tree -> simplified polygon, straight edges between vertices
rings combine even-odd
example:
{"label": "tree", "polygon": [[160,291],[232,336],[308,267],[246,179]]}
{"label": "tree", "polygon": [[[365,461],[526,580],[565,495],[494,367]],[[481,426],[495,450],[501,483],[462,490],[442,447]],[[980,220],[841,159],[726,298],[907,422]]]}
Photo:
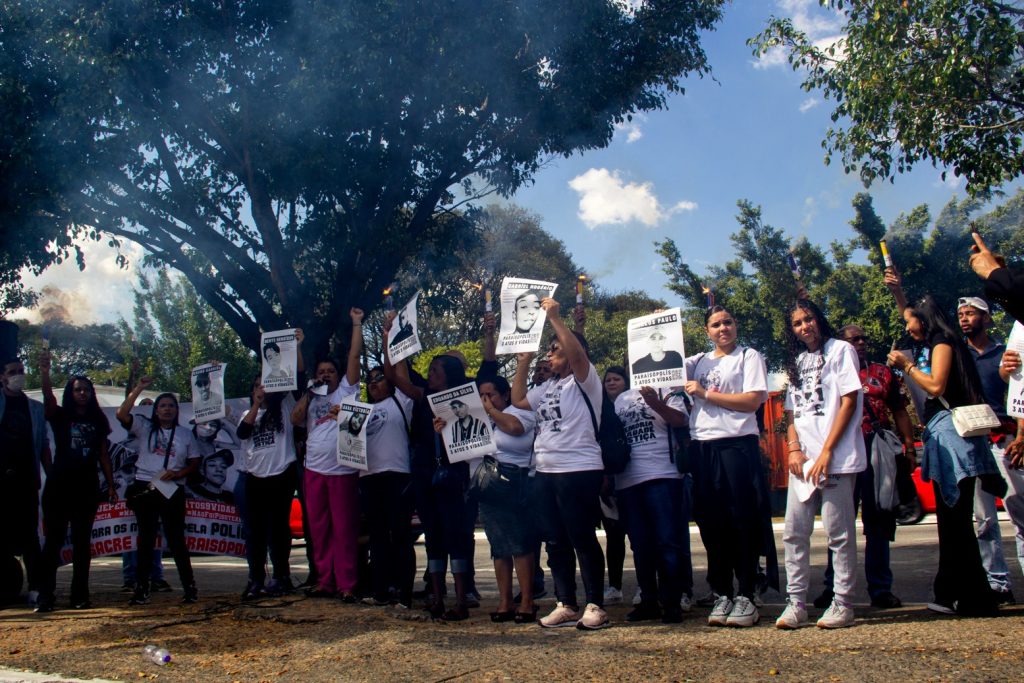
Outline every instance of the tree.
{"label": "tree", "polygon": [[804,90],[820,90],[836,103],[831,119],[838,125],[827,132],[824,142],[827,164],[835,154],[841,157],[846,173],[857,171],[867,187],[875,178],[891,179],[922,160],[952,167],[954,175],[966,177],[968,192],[981,195],[1024,172],[1024,8],[1019,3],[990,0],[821,0],[821,5],[843,13],[846,20],[839,42],[827,47],[816,45],[788,19],[772,18],[763,32],[749,41],[757,55],[781,46],[794,69],[806,69]]}
{"label": "tree", "polygon": [[[508,195],[531,178],[543,158],[607,146],[616,124],[638,112],[661,108],[685,75],[709,71],[697,32],[711,29],[720,17],[721,0],[686,2],[650,0],[637,7],[614,1],[380,2],[309,0],[154,0],[146,3],[106,0],[85,3],[0,1],[3,50],[2,79],[45,84],[51,101],[46,117],[29,125],[33,144],[17,148],[0,178],[28,169],[46,201],[0,217],[0,224],[32,214],[23,248],[4,239],[5,267],[44,267],[55,256],[44,247],[53,239],[58,257],[69,254],[71,235],[136,242],[147,249],[149,262],[178,269],[251,350],[257,347],[260,331],[300,325],[308,332],[308,353],[326,352],[330,338],[347,339],[348,307],[376,308],[380,292],[404,266],[457,250],[473,227],[454,209],[491,191]],[[19,115],[34,103],[22,87],[0,93]]]}

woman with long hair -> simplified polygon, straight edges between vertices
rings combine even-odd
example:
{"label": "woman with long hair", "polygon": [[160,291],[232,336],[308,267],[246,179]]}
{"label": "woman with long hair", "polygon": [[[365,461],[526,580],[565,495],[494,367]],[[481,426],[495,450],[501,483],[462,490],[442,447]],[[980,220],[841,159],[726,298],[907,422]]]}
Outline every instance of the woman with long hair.
{"label": "woman with long hair", "polygon": [[[614,480],[608,476],[603,484],[601,496],[601,524],[605,532],[605,546],[607,573],[607,586],[604,592],[604,605],[620,604],[623,600],[623,572],[626,553],[626,530],[618,514],[618,502],[614,494]],[[621,393],[629,389],[629,375],[623,366],[614,365],[606,369],[603,378],[603,391],[613,403]],[[641,595],[638,588],[637,596]]]}
{"label": "woman with long hair", "polygon": [[[727,309],[719,305],[708,309],[705,315],[705,328],[714,350],[693,355],[686,360],[686,375],[689,379],[684,388],[694,401],[690,420],[695,490],[695,515],[708,556],[708,582],[717,598],[708,620],[709,625],[746,627],[755,625],[761,618],[754,603],[760,555],[768,556],[770,569],[776,566],[773,534],[764,533],[766,521],[770,529],[770,508],[767,483],[761,461],[756,411],[768,397],[765,359],[755,350],[739,345],[736,320]],[[769,572],[777,588],[777,569]]]}
{"label": "woman with long hair", "polygon": [[[136,585],[129,605],[146,605],[150,598],[150,575],[154,547],[161,521],[165,540],[172,553],[184,591],[183,604],[191,604],[197,602],[198,594],[188,550],[185,541],[185,480],[198,468],[201,458],[192,431],[179,425],[178,401],[172,393],[162,393],[155,399],[150,417],[132,414],[131,410],[141,393],[153,384],[150,377],[142,377],[117,410],[116,417],[124,428],[137,439],[139,451],[136,466],[136,479],[125,492],[126,505],[135,513],[138,526],[136,545],[137,550]],[[170,496],[157,489],[156,480],[172,483],[175,487]]]}
{"label": "woman with long hair", "polygon": [[[250,408],[241,419],[236,432],[241,442],[244,472],[238,474],[244,481],[244,505],[239,506],[246,543],[246,558],[249,570],[247,584],[242,594],[242,600],[252,600],[264,596],[277,596],[294,590],[290,569],[291,538],[290,517],[292,503],[298,482],[294,429],[290,417],[300,392],[266,392],[262,383],[262,378],[259,374],[253,381]],[[297,355],[298,386],[304,383],[303,356],[300,350]],[[266,583],[266,563],[268,548],[273,571],[271,581]],[[300,347],[304,337],[302,329],[295,329],[296,345]]]}
{"label": "woman with long hair", "polygon": [[860,431],[862,396],[858,357],[852,345],[836,338],[832,328],[818,307],[808,299],[799,299],[787,310],[785,331],[788,350],[786,368],[789,381],[785,404],[786,410],[789,481],[783,541],[787,574],[788,605],[775,623],[779,629],[796,629],[807,624],[806,598],[809,586],[810,541],[819,502],[829,548],[834,553],[834,601],[816,623],[820,628],[843,628],[854,623],[853,601],[856,575],[856,545],[853,488],[857,473],[865,469],[867,462],[864,441]]}
{"label": "woman with long hair", "polygon": [[73,571],[70,600],[71,609],[87,609],[91,607],[89,595],[89,573],[91,558],[91,532],[99,502],[97,465],[102,467],[108,486],[106,498],[111,502],[117,499],[108,447],[109,423],[98,403],[92,382],[84,376],[73,376],[67,381],[60,406],[54,394],[50,376],[51,357],[45,348],[39,358],[45,413],[54,434],[56,449],[42,496],[43,521],[46,537],[42,555],[42,568],[36,612],[51,612],[55,605],[55,588],[59,554],[64,544],[69,525],[71,529]]}
{"label": "woman with long hair", "polygon": [[[431,617],[451,621],[468,619],[467,594],[473,559],[472,553],[473,539],[466,496],[469,482],[468,464],[464,462],[450,463],[428,402],[428,396],[467,383],[465,368],[457,358],[447,355],[435,356],[429,364],[425,387],[412,383],[405,361],[393,365],[385,349],[384,375],[390,383],[413,401],[411,438],[413,444],[411,475],[417,510],[424,532],[431,592],[428,608]],[[444,600],[446,571],[449,558],[455,584],[456,602],[454,608],[446,609]],[[393,320],[392,315],[385,322],[385,339]]]}
{"label": "woman with long hair", "polygon": [[[544,298],[541,302],[555,335],[547,350],[553,377],[543,384],[527,391],[527,378],[533,353],[520,353],[512,387],[512,402],[517,408],[533,411],[537,418],[537,434],[534,447],[536,470],[534,481],[534,501],[541,537],[547,544],[548,555],[558,601],[554,610],[539,621],[542,627],[575,627],[585,630],[601,629],[611,625],[603,606],[604,556],[596,535],[596,525],[600,518],[599,499],[604,473],[602,455],[594,423],[600,419],[603,396],[601,378],[590,360],[582,338],[568,328],[559,315],[559,304],[553,298]],[[578,558],[586,596],[586,607],[581,611],[578,606],[575,576]]]}
{"label": "woman with long hair", "polygon": [[980,480],[982,489],[998,496],[1006,494],[1007,486],[1000,474],[985,436],[965,438],[958,434],[953,424],[951,409],[985,402],[979,374],[967,347],[935,300],[929,294],[912,306],[907,305],[899,276],[893,269],[886,269],[885,283],[893,292],[913,345],[913,359],[898,351],[889,352],[888,361],[928,394],[921,419],[925,426],[923,434],[924,452],[921,463],[922,480],[931,481],[935,492],[939,551],[938,570],[933,583],[934,601],[927,606],[930,610],[944,614],[991,615],[998,610],[997,597],[990,587],[982,562],[973,522],[976,481]]}

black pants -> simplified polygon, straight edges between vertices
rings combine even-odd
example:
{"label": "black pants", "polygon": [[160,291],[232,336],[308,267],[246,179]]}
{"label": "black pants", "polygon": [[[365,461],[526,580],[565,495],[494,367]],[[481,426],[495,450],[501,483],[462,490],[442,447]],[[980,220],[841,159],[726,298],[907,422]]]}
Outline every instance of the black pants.
{"label": "black pants", "polygon": [[622,590],[623,571],[626,552],[626,530],[624,524],[619,520],[609,518],[602,515],[602,526],[605,530],[606,546],[606,559],[608,579],[608,586]]}
{"label": "black pants", "polygon": [[468,574],[473,562],[473,537],[468,519],[470,512],[466,494],[468,487],[468,468],[463,462],[447,466],[450,473],[442,480],[438,480],[430,469],[417,471],[413,473],[413,489],[415,493],[415,503],[423,529],[428,563],[428,573],[447,572],[447,563],[450,556],[452,572]]}
{"label": "black pants", "polygon": [[703,442],[697,445],[694,466],[695,500],[695,516],[708,557],[708,582],[714,592],[732,598],[734,594],[733,575],[738,585],[736,594],[753,599],[755,593],[759,558],[762,553],[762,531],[756,484],[758,476],[763,478],[757,436],[750,436]]}
{"label": "black pants", "polygon": [[39,496],[37,484],[31,475],[6,475],[0,472],[0,519],[4,520],[5,527],[0,536],[0,553],[9,556],[21,555],[24,563],[28,587],[28,591],[39,590],[41,566],[41,550],[38,532],[38,520]]}
{"label": "black pants", "polygon": [[39,587],[41,599],[53,600],[56,583],[56,572],[60,564],[60,552],[65,542],[69,525],[71,530],[73,572],[70,597],[72,604],[89,600],[89,575],[91,559],[91,533],[98,505],[98,478],[93,474],[84,476],[55,474],[47,480],[42,497],[43,518],[46,533],[43,551]]}
{"label": "black pants", "polygon": [[556,594],[559,601],[568,606],[578,607],[575,577],[578,558],[587,602],[603,607],[604,572],[605,568],[604,556],[596,534],[596,527],[600,518],[599,497],[603,476],[602,470],[566,473],[536,473],[534,480],[534,498],[537,524],[541,537],[545,541]]}
{"label": "black pants", "polygon": [[249,473],[245,474],[247,518],[244,523],[247,547],[246,554],[249,570],[249,580],[261,586],[266,578],[266,560],[268,548],[273,569],[273,578],[281,580],[290,577],[291,532],[290,527],[290,511],[296,488],[296,466],[293,462],[283,473],[267,477],[256,477]]}
{"label": "black pants", "polygon": [[365,509],[369,535],[371,587],[374,598],[381,601],[390,599],[389,589],[397,589],[399,603],[410,606],[415,574],[415,552],[411,529],[413,498],[411,487],[411,477],[408,473],[382,472],[360,478],[359,484]]}
{"label": "black pants", "polygon": [[957,611],[964,614],[983,614],[993,612],[997,607],[995,597],[989,586],[987,575],[982,563],[974,525],[975,477],[967,477],[958,482],[959,496],[955,505],[951,508],[944,503],[937,481],[932,483],[935,494],[939,547],[939,565],[933,586],[936,602],[949,606],[957,602]]}
{"label": "black pants", "polygon": [[[148,492],[144,501],[135,506],[134,510],[138,526],[136,543],[138,552],[136,569],[137,585],[148,590],[154,548],[160,525],[162,520],[165,539],[173,557],[183,588],[194,587],[194,576],[189,554],[185,540],[185,498],[182,486],[168,499],[156,491]],[[130,497],[133,490],[148,488],[148,482],[136,481],[128,490],[125,496]]]}

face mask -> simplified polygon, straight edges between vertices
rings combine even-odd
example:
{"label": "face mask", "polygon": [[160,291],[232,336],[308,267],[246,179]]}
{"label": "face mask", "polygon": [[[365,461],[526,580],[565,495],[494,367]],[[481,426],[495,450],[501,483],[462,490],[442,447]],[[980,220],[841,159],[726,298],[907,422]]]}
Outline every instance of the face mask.
{"label": "face mask", "polygon": [[6,380],[6,387],[13,392],[20,392],[24,389],[26,378],[26,374],[19,374],[17,375],[9,376]]}

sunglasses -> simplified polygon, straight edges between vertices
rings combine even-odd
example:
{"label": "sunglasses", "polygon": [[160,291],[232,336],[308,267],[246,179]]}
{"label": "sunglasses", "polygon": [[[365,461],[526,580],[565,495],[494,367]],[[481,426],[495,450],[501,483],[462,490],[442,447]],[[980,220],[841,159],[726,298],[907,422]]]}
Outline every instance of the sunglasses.
{"label": "sunglasses", "polygon": [[367,378],[367,384],[374,384],[382,381],[386,378],[382,375],[375,375]]}
{"label": "sunglasses", "polygon": [[846,337],[846,341],[850,343],[863,342],[867,343],[868,341],[867,337],[863,335],[855,335],[857,336]]}

